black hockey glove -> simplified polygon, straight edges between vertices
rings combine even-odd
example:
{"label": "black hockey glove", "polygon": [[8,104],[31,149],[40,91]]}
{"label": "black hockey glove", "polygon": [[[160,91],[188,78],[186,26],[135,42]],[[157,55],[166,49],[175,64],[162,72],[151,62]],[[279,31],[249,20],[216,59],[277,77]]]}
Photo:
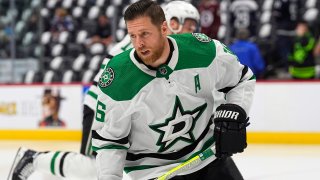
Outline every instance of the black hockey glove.
{"label": "black hockey glove", "polygon": [[232,156],[232,154],[238,153],[243,151],[247,146],[246,137],[246,127],[249,125],[248,120],[246,113],[243,108],[237,105],[233,104],[221,104],[216,110],[213,117],[215,126],[214,131],[214,138],[216,142],[216,158],[223,158],[228,156]]}

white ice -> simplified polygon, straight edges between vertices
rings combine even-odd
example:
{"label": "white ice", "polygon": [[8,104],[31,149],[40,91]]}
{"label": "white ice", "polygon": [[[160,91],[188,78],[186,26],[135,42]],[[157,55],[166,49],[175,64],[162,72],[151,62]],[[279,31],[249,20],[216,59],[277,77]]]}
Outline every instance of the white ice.
{"label": "white ice", "polygon": [[[250,144],[244,152],[233,156],[235,161],[246,180],[299,180],[303,179],[310,180],[320,179],[320,145],[284,145]],[[22,146],[41,151],[50,150],[54,150],[79,151],[79,142],[53,141],[0,141],[0,180],[6,180],[10,168],[17,149]],[[29,180],[61,180],[61,178],[57,178],[52,176],[38,173],[35,173],[30,176]],[[129,180],[129,178],[125,176],[124,180]],[[71,180],[70,178],[65,180]]]}

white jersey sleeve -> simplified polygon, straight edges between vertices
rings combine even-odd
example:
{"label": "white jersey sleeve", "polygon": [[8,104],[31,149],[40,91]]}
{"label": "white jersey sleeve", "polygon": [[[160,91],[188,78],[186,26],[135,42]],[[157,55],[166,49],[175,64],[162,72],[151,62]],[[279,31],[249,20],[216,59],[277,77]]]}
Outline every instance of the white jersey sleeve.
{"label": "white jersey sleeve", "polygon": [[[96,164],[98,169],[98,175],[99,179],[104,180],[121,180],[123,175],[123,171],[125,163],[127,151],[129,147],[129,143],[128,138],[131,126],[130,120],[130,116],[126,116],[126,109],[125,103],[121,103],[121,105],[103,93],[99,91],[97,106],[96,119],[93,124],[92,130],[94,130],[92,136],[94,139],[93,146],[93,150],[97,152],[96,160]],[[109,107],[103,105],[105,104]],[[101,103],[102,100],[104,103]]]}
{"label": "white jersey sleeve", "polygon": [[248,67],[243,65],[239,62],[237,57],[223,44],[219,41],[213,40],[216,45],[216,57],[212,64],[213,80],[215,85],[215,89],[221,92],[226,93],[226,103],[236,104],[240,106],[248,113],[252,102],[254,91],[255,81],[250,81],[255,77],[252,71]]}

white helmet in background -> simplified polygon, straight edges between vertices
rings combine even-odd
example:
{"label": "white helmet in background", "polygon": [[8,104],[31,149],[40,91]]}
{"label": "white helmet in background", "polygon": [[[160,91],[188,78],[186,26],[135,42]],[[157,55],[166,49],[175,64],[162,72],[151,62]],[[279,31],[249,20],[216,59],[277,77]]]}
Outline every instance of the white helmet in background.
{"label": "white helmet in background", "polygon": [[[166,5],[163,8],[165,15],[167,23],[168,23],[168,27],[172,32],[176,34],[180,32],[185,21],[185,19],[191,19],[195,20],[199,25],[200,16],[198,11],[196,7],[195,7],[191,4],[184,1],[174,1],[170,2]],[[171,26],[170,25],[170,20],[173,18],[177,18],[178,21],[180,25],[178,29],[179,30],[173,30]]]}

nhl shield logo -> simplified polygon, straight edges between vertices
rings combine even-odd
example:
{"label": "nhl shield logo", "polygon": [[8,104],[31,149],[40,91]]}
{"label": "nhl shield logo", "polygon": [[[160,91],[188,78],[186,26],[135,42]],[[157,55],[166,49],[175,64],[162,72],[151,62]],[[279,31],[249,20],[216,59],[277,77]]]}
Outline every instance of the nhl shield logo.
{"label": "nhl shield logo", "polygon": [[192,33],[192,34],[198,41],[203,42],[210,42],[212,39],[207,36],[207,35],[200,33]]}
{"label": "nhl shield logo", "polygon": [[114,72],[112,68],[108,67],[109,68],[106,68],[100,77],[99,81],[99,85],[102,87],[106,87],[110,85],[112,82],[114,78]]}
{"label": "nhl shield logo", "polygon": [[163,67],[159,68],[159,70],[160,74],[165,75],[166,75],[168,71],[167,71],[166,67]]}

